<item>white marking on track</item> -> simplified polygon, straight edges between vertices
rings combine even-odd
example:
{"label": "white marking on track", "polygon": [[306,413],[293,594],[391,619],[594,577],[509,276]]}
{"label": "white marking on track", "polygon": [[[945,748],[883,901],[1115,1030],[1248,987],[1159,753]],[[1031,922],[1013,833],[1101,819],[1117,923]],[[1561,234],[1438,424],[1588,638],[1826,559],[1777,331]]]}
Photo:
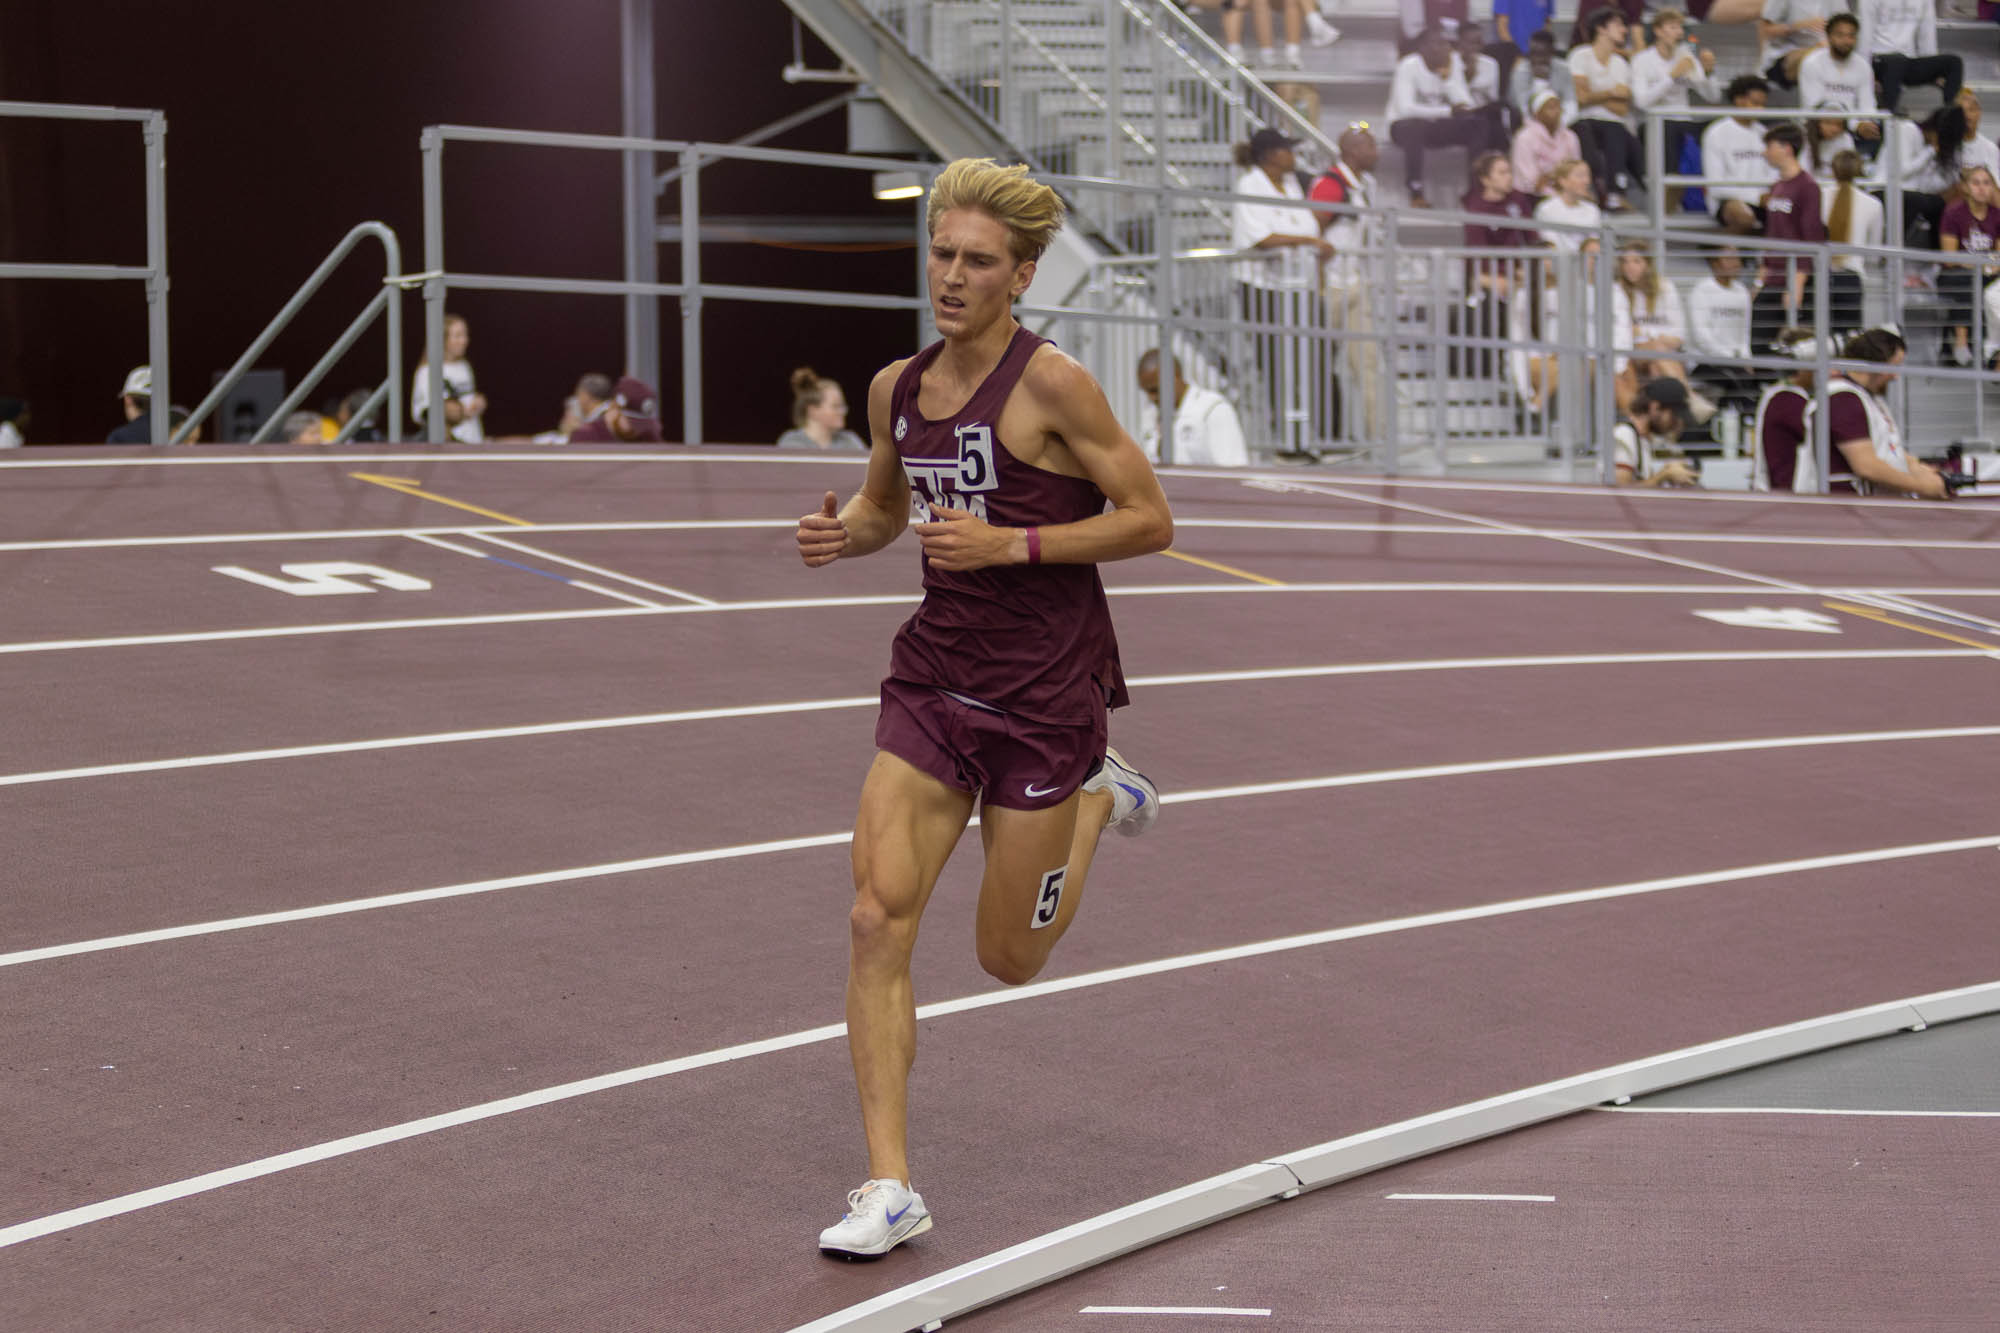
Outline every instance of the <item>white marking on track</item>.
{"label": "white marking on track", "polygon": [[1412,1201],[1520,1202],[1556,1202],[1554,1195],[1465,1193],[1404,1193],[1398,1192],[1384,1195],[1385,1200]]}
{"label": "white marking on track", "polygon": [[689,602],[703,607],[716,608],[722,604],[711,599],[679,589],[641,579],[590,563],[558,555],[527,544],[503,538],[489,531],[477,530],[468,534],[480,540],[555,563],[575,568]]}
{"label": "white marking on track", "polygon": [[1079,1314],[1128,1315],[1250,1317],[1270,1317],[1273,1309],[1265,1308],[1204,1306],[1149,1306],[1123,1305],[1103,1306],[1093,1305],[1079,1308]]}
{"label": "white marking on track", "polygon": [[[877,694],[621,716],[238,751],[0,775],[0,787],[406,748],[717,720],[852,709],[879,703]],[[1130,678],[1134,688],[1469,670],[1615,665],[1888,660],[1986,657],[1980,649],[1898,649],[1894,650],[1734,652],[1578,655],[1368,663],[1173,674]]]}
{"label": "white marking on track", "polygon": [[[834,1040],[845,1035],[845,1024],[834,1024],[601,1075],[324,1142],[0,1228],[0,1249],[66,1230],[277,1173],[455,1127],[687,1071]],[[1379,922],[1162,959],[919,1006],[915,1017],[925,1020],[1176,971],[1354,939],[1681,888],[1989,847],[1997,836],[1886,848],[1590,889]]]}
{"label": "white marking on track", "polygon": [[1690,1107],[1622,1105],[1596,1107],[1591,1109],[1622,1114],[1688,1115],[1764,1115],[1909,1118],[2000,1118],[2000,1110],[1916,1110],[1786,1107]]}

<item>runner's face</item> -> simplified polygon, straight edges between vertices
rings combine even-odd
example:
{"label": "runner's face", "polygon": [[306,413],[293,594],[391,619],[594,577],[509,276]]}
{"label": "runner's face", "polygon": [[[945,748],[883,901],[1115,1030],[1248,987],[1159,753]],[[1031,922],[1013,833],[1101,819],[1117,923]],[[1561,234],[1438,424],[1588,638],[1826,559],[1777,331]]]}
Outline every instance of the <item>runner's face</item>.
{"label": "runner's face", "polygon": [[976,334],[1008,314],[1013,299],[1027,288],[1035,267],[1033,262],[1016,263],[1009,248],[1007,226],[982,211],[961,208],[948,211],[940,217],[932,238],[926,267],[934,320],[945,336]]}

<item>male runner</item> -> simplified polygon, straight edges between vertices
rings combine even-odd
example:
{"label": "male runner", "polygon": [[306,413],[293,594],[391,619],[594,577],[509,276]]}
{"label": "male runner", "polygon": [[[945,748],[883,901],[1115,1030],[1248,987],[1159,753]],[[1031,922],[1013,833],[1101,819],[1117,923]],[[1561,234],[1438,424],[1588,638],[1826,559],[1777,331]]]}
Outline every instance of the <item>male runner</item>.
{"label": "male runner", "polygon": [[801,518],[796,543],[808,567],[869,554],[891,543],[913,519],[921,542],[925,601],[895,636],[876,734],[877,753],[864,782],[851,853],[855,883],[846,1014],[871,1178],[851,1194],[843,1221],[820,1233],[820,1249],[844,1257],[876,1257],[932,1225],[907,1167],[907,1084],[915,1049],[915,1008],[909,968],[919,920],[941,870],[978,804],[985,864],[975,923],[980,965],[1008,985],[1030,981],[1073,918],[1102,829],[1138,834],[1158,815],[1158,792],[1105,746],[1107,709],[1128,701],[1097,563],[1162,551],[1172,539],[1172,515],[1148,462],[1116,420],[1099,385],[1079,364],[1015,322],[1011,310],[1064,216],[1061,200],[1022,169],[969,158],[952,163],[936,180],[928,204],[928,290],[941,341],[878,372],[868,392],[872,450],[862,489],[841,508],[830,491],[820,512]]}

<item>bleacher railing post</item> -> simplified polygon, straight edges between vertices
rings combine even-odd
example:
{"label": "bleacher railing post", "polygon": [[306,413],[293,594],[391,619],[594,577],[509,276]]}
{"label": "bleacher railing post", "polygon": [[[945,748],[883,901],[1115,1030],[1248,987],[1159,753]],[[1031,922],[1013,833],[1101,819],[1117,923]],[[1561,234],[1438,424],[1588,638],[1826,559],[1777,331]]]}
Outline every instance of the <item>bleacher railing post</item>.
{"label": "bleacher railing post", "polygon": [[1397,364],[1401,348],[1393,336],[1397,326],[1396,286],[1400,265],[1399,213],[1393,208],[1385,211],[1383,250],[1383,282],[1370,283],[1363,304],[1382,303],[1370,331],[1380,338],[1378,363],[1381,380],[1381,428],[1383,432],[1385,474],[1393,476],[1399,472],[1401,431]]}
{"label": "bleacher railing post", "polygon": [[702,444],[702,371],[700,238],[699,175],[702,165],[700,152],[691,146],[680,152],[681,281],[683,289],[680,298],[682,356],[683,444]]}
{"label": "bleacher railing post", "polygon": [[445,308],[446,296],[442,175],[443,134],[439,126],[425,127],[421,139],[426,279],[423,288],[425,310],[426,440],[433,444],[444,444],[447,435],[442,364],[445,356]]}
{"label": "bleacher railing post", "polygon": [[150,439],[156,447],[168,444],[171,432],[169,411],[171,404],[168,299],[165,138],[167,126],[163,112],[148,112],[143,128],[146,163],[146,190],[148,343],[152,380],[150,407]]}
{"label": "bleacher railing post", "polygon": [[1591,432],[1597,444],[1600,461],[1600,478],[1606,486],[1617,483],[1612,431],[1616,423],[1616,405],[1614,385],[1617,357],[1613,287],[1613,273],[1617,255],[1615,233],[1607,224],[1598,234],[1598,251],[1591,261],[1589,275],[1593,296],[1590,342],[1599,349],[1597,372],[1591,379],[1590,416]]}

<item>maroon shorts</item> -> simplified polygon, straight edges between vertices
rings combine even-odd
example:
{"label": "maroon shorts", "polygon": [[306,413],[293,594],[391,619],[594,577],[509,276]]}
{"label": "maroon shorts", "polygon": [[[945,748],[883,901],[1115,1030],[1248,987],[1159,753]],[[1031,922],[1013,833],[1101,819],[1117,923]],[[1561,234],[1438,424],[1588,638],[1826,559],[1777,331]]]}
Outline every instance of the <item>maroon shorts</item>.
{"label": "maroon shorts", "polygon": [[1077,789],[1105,748],[1107,732],[1106,708],[1100,702],[1090,725],[1064,725],[1039,722],[933,687],[888,678],[883,683],[875,744],[953,789],[983,793],[984,804],[1029,811],[1058,805]]}

